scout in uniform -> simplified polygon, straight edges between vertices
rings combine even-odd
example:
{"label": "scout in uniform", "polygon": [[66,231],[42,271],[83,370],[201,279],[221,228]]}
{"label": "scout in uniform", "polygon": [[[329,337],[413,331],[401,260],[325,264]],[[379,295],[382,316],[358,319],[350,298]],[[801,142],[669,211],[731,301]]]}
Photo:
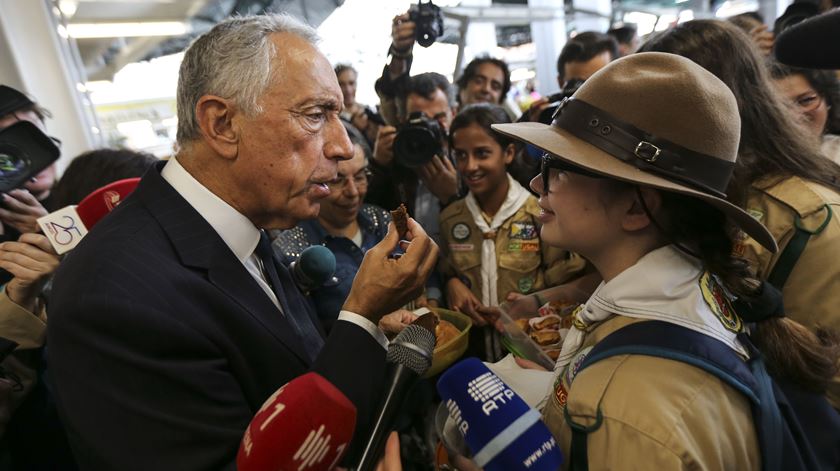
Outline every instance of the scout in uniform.
{"label": "scout in uniform", "polygon": [[[642,50],[672,53],[687,57],[721,79],[736,96],[742,121],[739,152],[729,198],[768,228],[781,250],[773,254],[744,233],[739,237],[734,250],[749,262],[756,277],[768,281],[782,291],[786,315],[813,330],[828,329],[840,332],[840,217],[837,213],[840,208],[840,166],[821,155],[818,141],[810,141],[808,130],[798,122],[774,87],[764,61],[753,48],[748,36],[724,21],[699,20],[685,23],[659,35],[645,43]],[[836,378],[829,389],[829,400],[840,411],[840,378]]]}
{"label": "scout in uniform", "polygon": [[[760,469],[762,456],[748,397],[710,372],[680,361],[634,353],[611,356],[581,369],[588,353],[613,332],[626,328],[658,325],[675,326],[742,359],[751,355],[741,336],[747,324],[732,308],[733,296],[751,300],[764,287],[752,278],[746,263],[733,254],[735,228],[741,229],[772,253],[778,249],[771,233],[747,212],[726,201],[725,193],[738,152],[740,121],[735,97],[722,81],[693,62],[674,54],[640,53],[617,60],[591,77],[559,110],[551,126],[535,123],[496,125],[492,128],[545,150],[542,171],[530,184],[540,196],[543,243],[573,251],[588,259],[604,280],[589,300],[574,313],[573,327],[565,338],[556,365],[554,386],[542,415],[571,462],[576,458],[571,446],[573,430],[588,430],[588,445],[583,448],[590,469],[700,469],[745,470]],[[762,351],[769,368],[808,387],[824,390],[836,361],[837,345],[825,345],[805,328],[788,319],[762,317],[751,324],[751,337],[761,349],[767,336],[772,336],[783,355]],[[813,369],[802,371],[792,360],[812,361]]]}
{"label": "scout in uniform", "polygon": [[[478,326],[486,324],[480,309],[499,305],[511,293],[527,293],[564,282],[581,271],[585,263],[580,257],[565,251],[545,246],[539,239],[539,209],[536,198],[507,173],[507,167],[513,162],[515,150],[513,140],[490,130],[491,124],[510,121],[503,109],[497,106],[483,104],[466,107],[453,121],[450,132],[451,146],[458,171],[469,191],[466,197],[449,205],[441,214],[442,268],[446,283],[449,306],[471,316]],[[497,359],[501,352],[496,334],[489,328],[477,329],[484,338],[485,346],[473,351],[489,359]]]}

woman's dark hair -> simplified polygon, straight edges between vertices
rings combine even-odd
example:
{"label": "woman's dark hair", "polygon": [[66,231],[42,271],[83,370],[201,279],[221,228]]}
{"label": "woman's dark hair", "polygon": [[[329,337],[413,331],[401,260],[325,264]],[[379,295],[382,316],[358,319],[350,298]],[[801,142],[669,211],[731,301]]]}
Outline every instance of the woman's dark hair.
{"label": "woman's dark hair", "polygon": [[743,208],[750,185],[761,178],[781,178],[796,176],[819,183],[840,191],[840,166],[821,155],[818,140],[808,138],[810,134],[775,90],[762,57],[749,37],[735,26],[719,20],[692,20],[655,36],[641,47],[640,52],[662,52],[678,54],[690,59],[715,75],[728,86],[736,98],[741,119],[741,134],[738,157],[733,177],[727,192],[731,201]]}
{"label": "woman's dark hair", "polygon": [[771,60],[769,65],[772,78],[777,80],[797,75],[801,75],[808,83],[825,101],[828,111],[828,118],[825,129],[822,132],[836,134],[840,133],[840,83],[834,71],[801,68],[784,65],[777,61]]}
{"label": "woman's dark hair", "polygon": [[[715,275],[730,292],[747,300],[754,299],[761,288],[760,281],[754,278],[746,261],[734,254],[734,241],[739,230],[731,224],[722,212],[700,200],[693,197],[661,191],[662,201],[661,211],[655,224],[659,227],[668,241],[699,259],[706,270]],[[814,332],[790,319],[777,317],[757,322],[750,338],[765,357],[768,369],[776,378],[790,380],[805,389],[819,393],[824,393],[830,381],[840,370],[840,346],[836,332],[818,327]]]}
{"label": "woman's dark hair", "polygon": [[159,160],[151,154],[124,149],[98,149],[83,153],[73,159],[52,191],[52,207],[47,209],[53,211],[71,205],[75,205],[92,192],[112,182],[127,178],[140,177]]}
{"label": "woman's dark hair", "polygon": [[337,77],[338,76],[345,71],[349,70],[353,72],[355,76],[357,73],[356,69],[353,66],[349,64],[340,63],[335,65],[334,70],[334,71]]}

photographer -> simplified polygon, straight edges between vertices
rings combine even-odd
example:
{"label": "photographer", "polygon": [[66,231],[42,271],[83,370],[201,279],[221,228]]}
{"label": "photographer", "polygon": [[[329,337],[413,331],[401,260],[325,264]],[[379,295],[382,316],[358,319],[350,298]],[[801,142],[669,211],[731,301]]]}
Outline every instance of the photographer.
{"label": "photographer", "polygon": [[371,163],[372,179],[366,201],[387,208],[392,208],[404,202],[413,216],[432,235],[437,234],[440,208],[458,197],[457,171],[448,156],[447,136],[455,105],[451,84],[439,73],[426,73],[410,77],[411,51],[415,41],[415,23],[409,19],[409,12],[394,18],[390,51],[391,60],[376,83],[376,89],[381,101],[381,112],[389,126],[383,126],[378,134]]}
{"label": "photographer", "polygon": [[[562,95],[569,96],[586,80],[596,72],[619,57],[619,46],[616,40],[610,35],[592,31],[588,31],[579,34],[569,40],[562,49],[557,62],[557,79]],[[555,100],[556,94],[549,97],[543,98],[534,102],[526,114],[528,121],[536,121],[545,122],[546,116],[550,118],[553,112],[543,113]]]}
{"label": "photographer", "polygon": [[[40,232],[36,220],[49,212],[44,208],[49,206],[50,193],[56,178],[56,169],[54,163],[34,176],[21,187],[0,195],[0,241],[17,241],[22,234]],[[20,91],[4,85],[0,85],[0,132],[18,122],[23,121],[31,122],[46,134],[45,119],[51,116],[48,110],[40,106]],[[6,269],[0,269],[0,284],[8,282],[12,276]]]}

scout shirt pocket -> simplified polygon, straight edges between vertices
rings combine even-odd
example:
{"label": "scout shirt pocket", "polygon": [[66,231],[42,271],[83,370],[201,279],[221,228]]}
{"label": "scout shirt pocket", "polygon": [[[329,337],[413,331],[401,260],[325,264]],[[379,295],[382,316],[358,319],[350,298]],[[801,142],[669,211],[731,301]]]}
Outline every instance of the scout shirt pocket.
{"label": "scout shirt pocket", "polygon": [[500,296],[504,296],[509,292],[514,290],[520,293],[527,293],[542,287],[543,279],[541,271],[542,255],[538,228],[531,218],[515,220],[508,224],[504,224],[500,229],[496,243],[497,255],[497,261],[499,268],[499,278]]}

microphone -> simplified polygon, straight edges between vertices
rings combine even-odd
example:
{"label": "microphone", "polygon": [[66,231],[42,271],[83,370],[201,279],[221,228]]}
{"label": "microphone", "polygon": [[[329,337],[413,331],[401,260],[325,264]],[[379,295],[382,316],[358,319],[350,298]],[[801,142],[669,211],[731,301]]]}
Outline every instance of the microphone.
{"label": "microphone", "polygon": [[291,263],[289,268],[295,283],[304,294],[307,294],[311,291],[322,286],[329,281],[334,280],[334,276],[336,265],[336,260],[334,254],[326,247],[319,245],[313,245],[302,251],[300,257]]}
{"label": "microphone", "polygon": [[311,372],[294,379],[276,391],[262,406],[250,423],[241,442],[236,461],[239,471],[260,471],[267,470],[290,471],[325,471],[333,469],[342,457],[352,437],[356,420],[356,409],[349,399],[327,380],[316,373]]}
{"label": "microphone", "polygon": [[60,255],[73,249],[81,240],[104,216],[110,212],[134,190],[141,178],[130,178],[113,182],[98,189],[87,196],[76,206],[68,206],[37,219],[37,222],[55,250]]}
{"label": "microphone", "polygon": [[[407,327],[390,343],[387,354],[387,360],[389,364],[387,389],[378,409],[378,414],[374,422],[373,431],[370,438],[366,444],[357,468],[360,471],[374,470],[383,453],[385,443],[392,428],[407,392],[417,379],[425,373],[431,365],[435,339],[434,333],[427,327],[414,322]],[[425,319],[425,315],[417,319]]]}
{"label": "microphone", "polygon": [[449,368],[440,378],[437,385],[438,392],[449,411],[450,419],[454,421],[473,454],[473,461],[486,471],[557,471],[564,460],[554,438],[540,418],[540,413],[530,407],[483,363],[475,358],[468,358]]}

